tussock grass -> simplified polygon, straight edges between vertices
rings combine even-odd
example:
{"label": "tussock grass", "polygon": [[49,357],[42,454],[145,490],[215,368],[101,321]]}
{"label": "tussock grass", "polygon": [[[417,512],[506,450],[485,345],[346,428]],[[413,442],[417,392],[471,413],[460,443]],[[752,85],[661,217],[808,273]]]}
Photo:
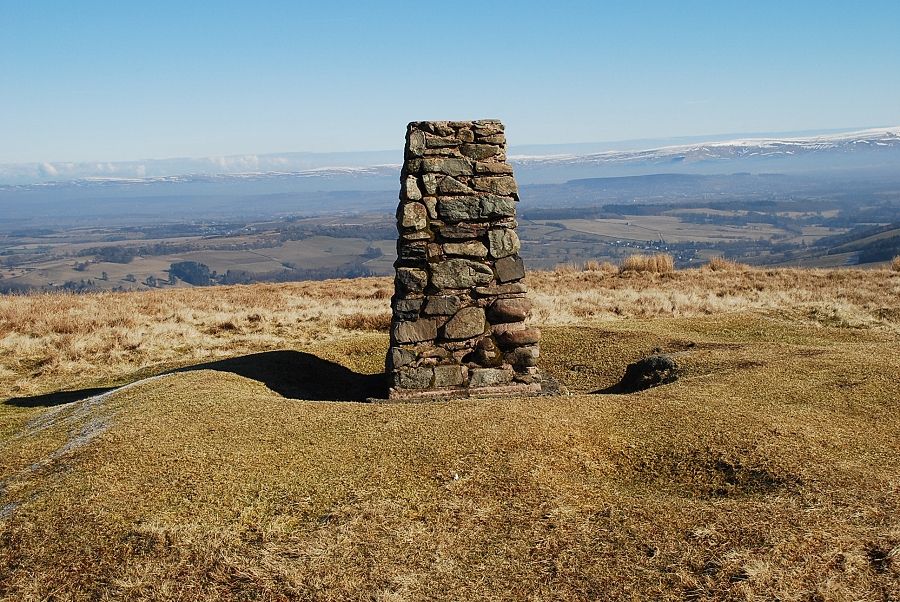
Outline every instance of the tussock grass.
{"label": "tussock grass", "polygon": [[740,271],[750,269],[750,266],[746,264],[729,260],[723,257],[713,257],[704,267],[704,269],[715,271]]}
{"label": "tussock grass", "polygon": [[896,272],[900,272],[900,256],[895,256],[891,262],[891,269]]}
{"label": "tussock grass", "polygon": [[585,271],[589,271],[609,273],[610,274],[615,273],[619,270],[613,263],[606,261],[602,262],[595,260],[589,260],[584,263],[583,270]]}
{"label": "tussock grass", "polygon": [[671,255],[667,254],[657,254],[651,255],[635,254],[627,257],[622,263],[619,269],[622,273],[629,272],[666,274],[674,272],[674,261]]}

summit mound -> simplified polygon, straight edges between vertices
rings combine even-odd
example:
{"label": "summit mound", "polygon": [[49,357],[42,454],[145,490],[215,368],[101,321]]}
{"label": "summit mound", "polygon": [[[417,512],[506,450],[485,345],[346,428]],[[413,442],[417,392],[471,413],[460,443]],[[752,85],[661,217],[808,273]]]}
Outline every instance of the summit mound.
{"label": "summit mound", "polygon": [[[0,414],[0,597],[6,599],[635,599],[893,599],[900,596],[900,314],[900,274],[886,271],[737,270],[664,274],[561,271],[531,275],[537,323],[545,330],[541,366],[573,393],[566,397],[459,400],[421,404],[364,403],[382,385],[378,375],[388,342],[387,279],[215,289],[77,296],[59,295],[0,298],[0,383],[5,386]],[[655,353],[670,353],[678,362],[679,380],[636,393],[607,395],[631,363]]]}

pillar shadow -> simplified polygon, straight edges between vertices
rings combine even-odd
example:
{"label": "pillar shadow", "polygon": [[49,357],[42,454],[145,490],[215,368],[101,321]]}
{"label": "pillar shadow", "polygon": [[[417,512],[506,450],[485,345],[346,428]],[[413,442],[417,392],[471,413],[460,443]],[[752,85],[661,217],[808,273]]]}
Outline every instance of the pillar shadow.
{"label": "pillar shadow", "polygon": [[[286,398],[320,401],[365,402],[372,398],[387,398],[387,380],[383,374],[360,374],[332,361],[326,360],[309,353],[290,350],[257,353],[183,367],[168,371],[163,374],[187,372],[197,370],[212,370],[231,373],[260,382],[272,390]],[[11,398],[5,401],[5,405],[28,408],[53,406],[80,400],[110,391],[116,387],[109,387],[55,392],[36,396]]]}

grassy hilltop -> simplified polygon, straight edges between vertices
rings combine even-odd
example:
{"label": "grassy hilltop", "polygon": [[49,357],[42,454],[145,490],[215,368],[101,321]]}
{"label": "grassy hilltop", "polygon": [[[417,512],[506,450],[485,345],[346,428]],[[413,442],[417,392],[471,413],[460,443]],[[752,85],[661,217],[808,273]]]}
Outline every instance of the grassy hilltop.
{"label": "grassy hilltop", "polygon": [[[392,282],[387,278],[120,293],[0,297],[0,598],[14,600],[71,599],[351,599],[900,600],[900,270],[754,270],[719,262],[717,268],[663,273],[612,270],[602,265],[530,274],[535,323],[544,329],[541,365],[572,392],[569,397],[455,401],[423,404],[356,404],[379,391]],[[631,362],[658,349],[675,353],[684,373],[676,383],[628,395],[604,394]]]}

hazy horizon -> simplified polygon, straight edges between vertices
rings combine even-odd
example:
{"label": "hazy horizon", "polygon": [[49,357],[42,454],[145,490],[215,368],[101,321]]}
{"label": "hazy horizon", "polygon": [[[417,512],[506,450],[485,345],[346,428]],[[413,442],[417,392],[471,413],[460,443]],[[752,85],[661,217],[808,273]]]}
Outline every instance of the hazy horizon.
{"label": "hazy horizon", "polygon": [[[399,164],[402,147],[392,149],[336,151],[325,153],[300,150],[296,151],[199,157],[171,157],[132,159],[112,161],[97,160],[80,162],[50,161],[0,164],[0,185],[62,182],[72,180],[105,178],[114,179],[133,179],[195,175],[231,175],[282,172],[289,173],[331,169],[393,166]],[[663,148],[744,140],[791,139],[811,138],[872,130],[896,129],[900,126],[864,126],[852,128],[834,128],[815,130],[770,132],[739,132],[665,138],[647,138],[628,140],[542,144],[512,144],[509,149],[509,157],[520,160],[533,157],[561,155],[580,156],[609,152],[645,151]]]}

